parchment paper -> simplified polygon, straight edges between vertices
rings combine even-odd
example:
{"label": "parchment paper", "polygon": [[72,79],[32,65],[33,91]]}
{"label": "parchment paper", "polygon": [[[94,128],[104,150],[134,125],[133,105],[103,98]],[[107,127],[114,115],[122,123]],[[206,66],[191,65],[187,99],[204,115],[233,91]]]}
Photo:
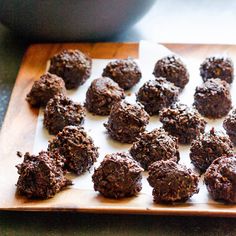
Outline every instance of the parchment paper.
{"label": "parchment paper", "polygon": [[[69,173],[69,177],[73,179],[74,184],[71,188],[84,189],[93,189],[93,185],[91,180],[91,176],[95,167],[99,165],[99,164],[106,154],[115,152],[128,151],[131,145],[127,144],[122,144],[111,139],[107,134],[103,123],[107,121],[107,116],[94,116],[87,112],[84,124],[85,129],[93,139],[95,144],[99,147],[99,158],[95,165],[91,169],[90,171],[80,176],[76,176]],[[155,62],[162,57],[173,53],[163,46],[158,44],[145,41],[140,41],[139,58],[137,61],[142,71],[142,79],[138,84],[129,91],[126,92],[127,96],[125,100],[135,102],[135,94],[145,81],[155,78],[152,74]],[[182,58],[185,63],[186,64],[190,74],[190,81],[185,88],[179,97],[181,102],[191,106],[193,102],[193,96],[196,86],[202,83],[202,81],[199,75],[199,65],[202,62],[193,58]],[[84,104],[86,92],[91,82],[102,74],[103,69],[110,60],[93,59],[93,63],[92,74],[85,84],[73,91],[68,91],[68,96],[73,100]],[[38,118],[36,134],[34,144],[34,153],[38,153],[39,151],[47,149],[48,141],[54,136],[50,136],[47,131],[43,126],[43,110],[40,110]],[[212,201],[209,197],[205,186],[201,177],[200,186],[199,184],[200,189],[199,193],[194,195],[189,201],[191,203],[209,203]],[[189,145],[180,145],[180,163],[184,164],[196,171],[190,162],[189,155]],[[222,125],[223,119],[211,120],[206,119],[208,123],[206,130],[208,130],[213,126],[219,130],[223,130]],[[161,126],[158,116],[152,116],[149,124],[147,127],[148,131]],[[152,199],[151,188],[148,184],[146,178],[148,173],[144,172],[143,175],[143,187],[142,192],[147,193]],[[233,103],[236,99],[236,96],[233,94]],[[232,91],[236,90],[233,86]]]}

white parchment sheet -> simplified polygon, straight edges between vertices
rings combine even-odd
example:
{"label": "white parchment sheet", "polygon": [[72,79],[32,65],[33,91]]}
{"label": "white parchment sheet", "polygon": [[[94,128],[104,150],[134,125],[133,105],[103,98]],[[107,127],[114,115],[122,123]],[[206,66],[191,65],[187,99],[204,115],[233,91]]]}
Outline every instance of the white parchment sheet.
{"label": "white parchment sheet", "polygon": [[[73,184],[72,188],[83,189],[93,189],[93,185],[91,180],[91,176],[95,167],[99,165],[99,164],[106,154],[115,152],[126,151],[130,148],[131,144],[122,144],[109,138],[103,125],[107,120],[107,116],[94,116],[87,112],[84,124],[85,129],[93,139],[95,143],[99,148],[99,158],[95,165],[91,169],[90,171],[80,176],[69,175],[73,178]],[[141,41],[139,51],[139,60],[137,61],[142,71],[142,78],[138,84],[125,94],[127,94],[127,101],[135,102],[135,94],[142,85],[148,80],[155,78],[152,74],[155,62],[162,57],[173,53],[163,46],[158,44],[145,41]],[[190,74],[190,81],[181,94],[179,98],[181,102],[191,106],[193,102],[193,96],[196,86],[202,83],[202,81],[199,75],[199,65],[202,62],[194,58],[182,58],[186,64]],[[86,82],[86,83],[74,91],[68,91],[68,96],[73,100],[84,104],[86,91],[93,80],[101,76],[103,69],[110,60],[93,59],[92,75]],[[43,126],[43,112],[41,109],[38,118],[36,133],[34,144],[34,153],[38,153],[39,151],[47,149],[48,141],[54,136],[50,136],[47,131]],[[209,197],[205,186],[202,180],[200,182],[200,189],[199,193],[194,195],[188,202],[194,203],[209,203],[213,201]],[[180,145],[180,163],[186,164],[189,167],[194,169],[189,158],[189,145]],[[223,119],[211,120],[206,119],[208,123],[207,130],[213,126],[217,129],[222,129],[222,123]],[[150,130],[161,126],[158,116],[152,116],[147,129]],[[152,199],[151,190],[152,190],[146,179],[147,173],[143,173],[143,187],[142,191],[148,194]],[[234,105],[236,101],[236,96],[232,93]],[[234,84],[231,91],[235,91],[235,83]]]}

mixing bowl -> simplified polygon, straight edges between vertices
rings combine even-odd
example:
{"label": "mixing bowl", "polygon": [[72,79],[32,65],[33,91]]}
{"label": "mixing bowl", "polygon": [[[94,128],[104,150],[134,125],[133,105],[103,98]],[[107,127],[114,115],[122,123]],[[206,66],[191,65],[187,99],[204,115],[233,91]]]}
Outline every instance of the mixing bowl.
{"label": "mixing bowl", "polygon": [[0,21],[12,30],[26,37],[30,37],[40,40],[67,41],[73,41],[98,40],[110,37],[116,35],[132,26],[135,23],[148,11],[155,1],[156,0],[22,0],[0,0]]}

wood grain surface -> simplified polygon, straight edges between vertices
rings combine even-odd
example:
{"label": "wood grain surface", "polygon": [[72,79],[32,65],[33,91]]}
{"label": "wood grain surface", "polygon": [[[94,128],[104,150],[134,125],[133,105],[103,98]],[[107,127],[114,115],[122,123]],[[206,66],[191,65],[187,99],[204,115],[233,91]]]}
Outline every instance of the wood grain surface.
{"label": "wood grain surface", "polygon": [[[46,63],[51,56],[65,48],[78,49],[88,54],[93,58],[102,58],[104,59],[133,57],[138,58],[138,43],[83,43],[81,44],[36,44],[29,47],[23,59],[12,94],[5,120],[1,131],[0,142],[0,210],[35,211],[73,211],[103,213],[131,213],[144,214],[189,215],[225,216],[232,217],[236,217],[236,208],[234,205],[216,204],[190,204],[188,203],[168,206],[164,205],[153,204],[152,199],[140,194],[138,198],[133,198],[123,199],[118,201],[104,198],[91,191],[74,189],[63,191],[51,199],[42,201],[29,200],[15,195],[15,185],[17,178],[16,168],[14,166],[22,161],[21,159],[16,156],[16,151],[20,150],[23,152],[32,151],[34,141],[38,110],[30,108],[28,104],[25,100],[26,95],[30,89],[34,80],[38,79],[41,74],[45,71]],[[203,58],[207,55],[219,53],[230,53],[236,61],[236,46],[228,45],[181,45],[165,44],[169,49],[185,57]]]}

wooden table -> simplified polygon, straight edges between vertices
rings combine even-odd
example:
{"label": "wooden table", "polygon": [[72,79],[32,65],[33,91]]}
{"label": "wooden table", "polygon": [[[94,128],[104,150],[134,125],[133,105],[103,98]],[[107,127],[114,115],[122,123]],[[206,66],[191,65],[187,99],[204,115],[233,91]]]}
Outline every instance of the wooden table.
{"label": "wooden table", "polygon": [[[211,236],[220,235],[236,235],[235,219],[225,218],[193,217],[154,216],[136,215],[107,215],[68,213],[36,213],[28,212],[24,213],[20,212],[0,212],[0,235],[96,235],[172,235],[191,236],[207,235]],[[0,25],[0,88],[1,100],[0,113],[0,124],[3,119],[5,111],[14,82],[18,71],[22,56],[28,44],[28,40],[23,40],[10,34],[4,27]],[[127,41],[136,41],[142,38],[151,38],[147,35],[134,30],[122,35],[112,40]],[[153,22],[161,18],[158,15],[153,18]],[[154,39],[158,40],[157,35]],[[186,4],[188,1],[182,1]],[[166,37],[166,34],[161,37]]]}

